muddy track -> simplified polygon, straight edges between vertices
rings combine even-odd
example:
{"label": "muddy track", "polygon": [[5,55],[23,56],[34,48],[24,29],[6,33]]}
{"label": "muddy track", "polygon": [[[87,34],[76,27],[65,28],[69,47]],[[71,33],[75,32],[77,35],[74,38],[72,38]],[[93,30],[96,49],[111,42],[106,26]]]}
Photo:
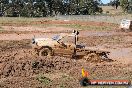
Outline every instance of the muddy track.
{"label": "muddy track", "polygon": [[[35,75],[44,74],[48,73],[49,74],[53,74],[57,72],[65,73],[71,77],[72,77],[72,79],[68,78],[66,82],[64,80],[64,84],[65,84],[70,87],[74,87],[69,84],[74,84],[76,88],[79,87],[78,80],[81,76],[81,68],[83,67],[87,70],[89,71],[90,78],[93,79],[93,78],[100,79],[106,78],[108,79],[112,79],[116,78],[118,79],[120,78],[131,79],[132,73],[132,65],[130,64],[123,64],[122,62],[114,61],[110,62],[94,63],[86,62],[83,60],[76,60],[69,58],[57,56],[47,57],[40,58],[40,57],[34,55],[34,51],[32,49],[30,45],[30,40],[21,40],[19,41],[1,41],[0,46],[1,49],[0,54],[0,83],[1,87],[5,88],[8,87],[16,88],[19,87],[28,87],[32,86],[34,88],[34,86],[36,87],[40,87],[45,86],[42,88],[46,88],[46,86],[42,85],[38,80],[37,82]],[[52,84],[51,86],[52,88],[57,87],[58,87],[58,83],[63,83],[61,79],[57,79],[59,78],[55,79],[54,79]],[[91,43],[96,40],[99,40],[96,37],[95,40],[91,41]],[[27,85],[29,81],[30,81],[29,85]],[[90,41],[89,39],[85,41]],[[71,81],[75,81],[74,83]],[[98,43],[100,41],[96,42]],[[17,85],[19,86],[14,86]]]}
{"label": "muddy track", "polygon": [[[30,45],[29,41],[25,42],[24,40],[22,41],[3,41],[4,43],[0,45],[1,46],[0,59],[0,78],[2,78],[12,76],[18,77],[19,76],[23,76],[25,77],[30,76],[41,73],[45,73],[52,72],[60,70],[63,71],[68,70],[72,67],[76,65],[70,58],[60,57],[59,56],[45,57],[42,58],[35,56],[33,50]],[[13,42],[14,44],[14,45],[12,44]],[[5,46],[2,46],[3,45]]]}
{"label": "muddy track", "polygon": [[[13,40],[13,39],[9,37],[10,40],[0,40],[0,87],[5,88],[20,88],[18,87],[27,88],[50,88],[45,86],[44,87],[43,83],[39,82],[36,78],[35,76],[41,74],[53,74],[53,77],[55,73],[63,73],[67,74],[69,78],[66,79],[66,81],[65,81],[65,77],[53,79],[52,81],[53,81],[51,85],[49,86],[52,88],[57,88],[59,84],[57,83],[63,83],[67,86],[69,86],[66,88],[78,88],[80,87],[78,82],[78,78],[79,80],[81,76],[81,70],[83,66],[89,73],[89,77],[92,79],[127,79],[132,80],[132,64],[130,63],[124,63],[127,59],[125,58],[126,56],[123,57],[124,61],[120,61],[120,59],[116,59],[116,60],[109,62],[105,61],[107,62],[95,63],[87,62],[84,60],[76,60],[69,58],[57,56],[47,57],[41,57],[35,56],[30,44],[31,42],[31,38],[27,37],[22,40],[20,37],[20,40]],[[79,39],[79,43],[81,43],[88,46],[93,46],[107,48],[108,50],[112,49],[116,50],[114,51],[115,55],[121,55],[123,53],[131,56],[131,49],[129,53],[128,50],[132,48],[131,32],[127,34],[123,35],[113,35],[105,36],[107,35],[101,36],[90,36],[92,35],[85,36],[81,36]],[[124,49],[122,48],[126,48],[125,51],[128,51],[124,53]],[[118,53],[119,49],[123,50]],[[51,36],[48,33],[47,36]],[[17,39],[17,36],[13,37],[15,38],[16,37]],[[43,35],[44,37],[47,35]],[[115,58],[120,57],[118,56]],[[131,62],[131,58],[130,61],[128,62]],[[29,34],[26,35],[29,36]]]}

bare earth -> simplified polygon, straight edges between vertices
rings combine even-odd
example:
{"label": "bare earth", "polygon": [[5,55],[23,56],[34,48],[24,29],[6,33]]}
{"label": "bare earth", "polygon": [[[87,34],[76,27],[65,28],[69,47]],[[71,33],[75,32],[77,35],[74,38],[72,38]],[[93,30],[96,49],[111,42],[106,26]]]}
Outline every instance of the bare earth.
{"label": "bare earth", "polygon": [[[70,58],[56,56],[50,57],[44,57],[42,58],[35,56],[30,44],[33,37],[51,37],[56,34],[63,33],[71,33],[74,28],[57,27],[55,26],[42,27],[26,25],[22,26],[5,24],[2,27],[4,31],[0,33],[0,69],[0,87],[3,88],[57,88],[77,88],[81,87],[78,80],[81,78],[81,68],[84,67],[90,73],[89,78],[94,79],[127,79],[132,81],[132,33],[130,32],[125,33],[127,32],[116,31],[116,29],[113,29],[109,31],[103,31],[85,30],[81,30],[80,33],[79,43],[83,43],[85,45],[89,47],[94,47],[107,50],[111,52],[109,56],[109,58],[113,60],[114,61],[109,62],[105,61],[100,63],[93,63],[87,62],[84,60],[74,60]],[[41,23],[42,24],[68,24],[75,23],[74,21],[70,22],[70,21],[66,22],[60,21],[55,21],[51,22],[37,22],[37,24]],[[88,23],[80,22],[75,22],[82,25],[89,25],[93,24],[97,26],[102,26],[106,24],[111,25],[107,23],[102,23],[86,22]],[[33,67],[33,63],[37,63],[36,62],[38,63],[36,67],[35,68]],[[126,86],[122,86],[122,88],[126,88]],[[95,86],[99,88],[101,87],[99,86]],[[113,88],[117,88],[115,85]]]}

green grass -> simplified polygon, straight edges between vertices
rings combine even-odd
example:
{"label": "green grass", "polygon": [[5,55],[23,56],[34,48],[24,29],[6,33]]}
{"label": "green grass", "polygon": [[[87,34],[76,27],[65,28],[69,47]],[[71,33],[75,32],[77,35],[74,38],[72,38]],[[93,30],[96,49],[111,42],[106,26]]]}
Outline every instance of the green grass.
{"label": "green grass", "polygon": [[52,17],[40,18],[33,18],[19,17],[0,17],[0,25],[8,23],[13,24],[22,24],[20,23],[26,24],[30,24],[31,23],[32,25],[32,22],[36,22],[41,21],[50,20],[54,19]]}
{"label": "green grass", "polygon": [[39,75],[38,77],[37,75],[37,80],[42,83],[46,85],[49,85],[52,81],[50,78],[46,77],[43,75]]}
{"label": "green grass", "polygon": [[75,85],[76,88],[76,82],[77,78],[76,80],[75,78],[65,74],[63,74],[59,80],[60,82],[58,88],[70,88],[75,87],[72,85]]}
{"label": "green grass", "polygon": [[100,30],[98,31],[106,30],[110,30],[114,28],[111,26],[99,26],[87,25],[83,26],[78,24],[67,24],[65,25],[57,25],[60,26],[65,27],[78,29],[81,30]]}
{"label": "green grass", "polygon": [[4,30],[3,29],[0,25],[0,32]]}
{"label": "green grass", "polygon": [[50,19],[53,19],[49,17],[43,18],[33,18],[19,17],[1,17],[0,19],[0,23],[9,22],[27,22],[36,21],[40,21],[46,19],[52,20]]}
{"label": "green grass", "polygon": [[15,23],[28,22],[33,21],[35,19],[29,18],[24,18],[12,17],[13,18],[9,17],[1,17],[0,20],[0,24],[5,23]]}
{"label": "green grass", "polygon": [[[1,17],[0,20],[0,25],[11,25],[9,24],[16,26],[18,25],[25,26],[23,25],[27,26],[28,25],[40,27],[50,27],[54,26],[59,27],[64,27],[73,28],[81,30],[100,30],[98,31],[105,30],[109,30],[113,29],[113,27],[117,26],[117,24],[113,24],[104,26],[100,26],[88,25],[72,24],[49,24],[41,23],[42,22],[50,20],[54,20],[56,19],[51,17],[41,18],[31,18],[17,17]],[[36,23],[36,22],[40,22],[40,23]],[[1,30],[1,26],[0,28]]]}

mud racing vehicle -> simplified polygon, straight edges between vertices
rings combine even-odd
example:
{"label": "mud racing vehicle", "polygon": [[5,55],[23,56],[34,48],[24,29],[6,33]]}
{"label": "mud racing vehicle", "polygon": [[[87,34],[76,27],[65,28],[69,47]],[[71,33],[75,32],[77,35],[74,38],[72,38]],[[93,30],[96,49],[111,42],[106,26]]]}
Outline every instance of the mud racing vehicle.
{"label": "mud racing vehicle", "polygon": [[81,44],[78,44],[78,38],[79,32],[74,30],[73,33],[69,34],[61,34],[57,35],[52,38],[33,38],[32,41],[32,46],[38,56],[39,55],[40,57],[47,56],[52,56],[56,55],[63,56],[69,56],[73,58],[83,58],[88,61],[92,61],[94,58],[94,61],[99,60],[106,58],[108,58],[108,55],[110,52],[104,50],[100,50],[96,48],[91,47],[87,47]]}

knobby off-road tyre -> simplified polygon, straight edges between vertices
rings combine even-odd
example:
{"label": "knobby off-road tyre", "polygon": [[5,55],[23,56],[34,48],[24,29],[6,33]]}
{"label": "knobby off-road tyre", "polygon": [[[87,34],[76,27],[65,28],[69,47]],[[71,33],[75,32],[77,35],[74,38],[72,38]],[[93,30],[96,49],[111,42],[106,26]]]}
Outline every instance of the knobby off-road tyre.
{"label": "knobby off-road tyre", "polygon": [[47,48],[44,48],[39,51],[39,55],[40,57],[47,56],[51,56],[52,55],[52,51],[51,50]]}
{"label": "knobby off-road tyre", "polygon": [[88,62],[101,62],[102,60],[100,56],[95,53],[91,53],[87,54],[85,57],[84,55],[84,59]]}

